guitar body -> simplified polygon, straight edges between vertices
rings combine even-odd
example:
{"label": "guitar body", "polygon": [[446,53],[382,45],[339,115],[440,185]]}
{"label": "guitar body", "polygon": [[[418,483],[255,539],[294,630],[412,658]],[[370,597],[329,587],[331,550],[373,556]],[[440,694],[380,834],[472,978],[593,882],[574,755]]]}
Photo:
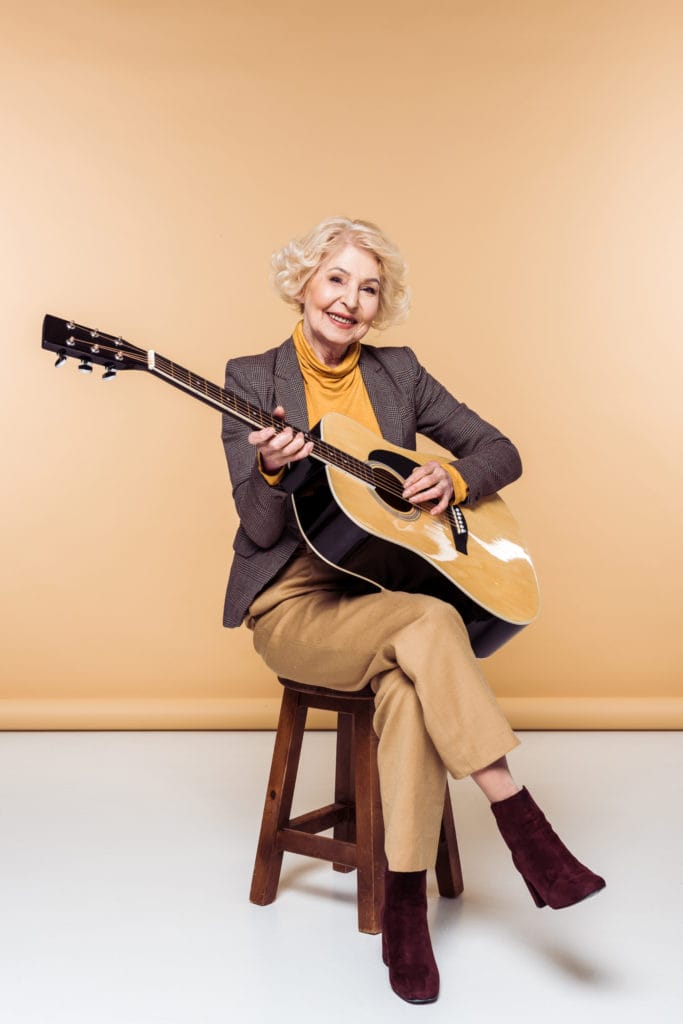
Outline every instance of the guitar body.
{"label": "guitar body", "polygon": [[538,586],[533,566],[515,521],[502,499],[495,494],[481,501],[476,508],[464,511],[468,532],[466,551],[458,550],[452,525],[445,515],[434,517],[427,511],[398,498],[404,480],[416,465],[430,461],[434,456],[398,448],[345,416],[333,412],[323,417],[318,428],[321,440],[372,466],[375,476],[387,483],[387,491],[331,465],[317,468],[300,483],[294,475],[295,491],[293,497],[298,524],[308,544],[324,560],[361,581],[383,589],[425,593],[449,602],[463,615],[477,657],[489,656],[537,615],[539,604]]}

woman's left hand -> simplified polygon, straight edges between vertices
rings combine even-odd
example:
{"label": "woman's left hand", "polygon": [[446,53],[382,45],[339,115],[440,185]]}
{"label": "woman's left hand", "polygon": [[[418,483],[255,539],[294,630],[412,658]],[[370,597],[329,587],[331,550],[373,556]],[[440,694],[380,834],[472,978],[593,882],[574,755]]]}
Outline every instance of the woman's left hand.
{"label": "woman's left hand", "polygon": [[431,515],[437,515],[445,511],[454,496],[454,489],[452,479],[446,469],[438,461],[430,461],[414,469],[404,483],[403,497],[414,503],[419,503],[431,500],[437,502],[430,510]]}

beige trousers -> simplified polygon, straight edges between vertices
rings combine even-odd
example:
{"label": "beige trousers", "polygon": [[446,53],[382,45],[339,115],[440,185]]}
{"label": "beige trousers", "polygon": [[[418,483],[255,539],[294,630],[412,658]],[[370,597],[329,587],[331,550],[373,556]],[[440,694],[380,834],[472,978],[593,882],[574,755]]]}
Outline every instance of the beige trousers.
{"label": "beige trousers", "polygon": [[370,683],[375,693],[374,727],[379,738],[378,762],[388,865],[394,871],[421,870],[435,865],[447,772],[460,779],[500,758],[519,743],[500,710],[474,656],[462,618],[449,604],[428,596],[389,591],[371,592],[353,589],[353,578],[328,565],[308,550],[297,555],[271,586],[258,595],[250,608],[248,622],[257,652],[276,674],[307,684],[347,691],[360,690]]}

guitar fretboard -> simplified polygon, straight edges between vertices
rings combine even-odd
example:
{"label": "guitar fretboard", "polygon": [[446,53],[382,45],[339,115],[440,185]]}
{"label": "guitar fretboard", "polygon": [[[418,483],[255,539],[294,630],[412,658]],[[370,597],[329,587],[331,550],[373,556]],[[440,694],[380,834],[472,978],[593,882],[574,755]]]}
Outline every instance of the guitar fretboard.
{"label": "guitar fretboard", "polygon": [[[237,417],[255,428],[271,427],[278,433],[288,427],[296,433],[302,433],[306,441],[313,444],[312,457],[343,470],[373,486],[379,485],[372,467],[366,463],[331,445],[306,430],[302,430],[248,402],[234,393],[215,384],[161,355],[154,353],[154,365],[149,368],[152,373],[167,380],[175,386],[224,412]],[[391,492],[400,498],[401,492],[398,486]],[[382,490],[389,490],[386,481],[382,478]]]}
{"label": "guitar fretboard", "polygon": [[[85,371],[92,370],[91,361],[105,366],[105,379],[112,379],[119,370],[143,369],[217,410],[241,420],[256,429],[271,427],[277,434],[289,427],[294,433],[301,433],[306,441],[312,444],[311,458],[339,469],[396,500],[392,505],[399,510],[408,504],[402,496],[404,481],[385,467],[364,461],[328,443],[307,429],[301,429],[250,403],[235,393],[219,386],[156,352],[143,349],[121,338],[78,324],[47,315],[44,320],[43,347],[58,353],[57,365],[61,365],[68,355],[82,360],[79,368]],[[461,510],[451,504],[443,514],[452,526],[456,535],[466,534],[466,527]],[[424,502],[420,507],[427,512],[434,503]]]}

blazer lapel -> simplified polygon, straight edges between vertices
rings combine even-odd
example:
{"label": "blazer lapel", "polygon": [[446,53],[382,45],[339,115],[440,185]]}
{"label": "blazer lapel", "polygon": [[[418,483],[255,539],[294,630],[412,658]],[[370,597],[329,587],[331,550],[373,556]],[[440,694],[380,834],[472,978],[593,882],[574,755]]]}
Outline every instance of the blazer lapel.
{"label": "blazer lapel", "polygon": [[291,337],[281,345],[277,351],[274,370],[275,382],[275,395],[277,402],[284,407],[287,421],[298,429],[305,429],[313,425],[309,423],[304,384],[292,338]]}
{"label": "blazer lapel", "polygon": [[399,446],[410,446],[405,425],[411,419],[407,416],[392,380],[378,361],[370,355],[366,349],[362,349],[359,363],[363,379],[380,427],[382,435],[388,441]]}
{"label": "blazer lapel", "polygon": [[[359,363],[362,376],[383,436],[390,442],[403,447],[414,447],[415,440],[408,425],[412,420],[412,415],[395,383],[377,359],[362,347]],[[313,426],[309,421],[303,380],[293,341],[290,336],[277,350],[274,368],[276,401],[285,407],[287,421],[296,427]]]}

